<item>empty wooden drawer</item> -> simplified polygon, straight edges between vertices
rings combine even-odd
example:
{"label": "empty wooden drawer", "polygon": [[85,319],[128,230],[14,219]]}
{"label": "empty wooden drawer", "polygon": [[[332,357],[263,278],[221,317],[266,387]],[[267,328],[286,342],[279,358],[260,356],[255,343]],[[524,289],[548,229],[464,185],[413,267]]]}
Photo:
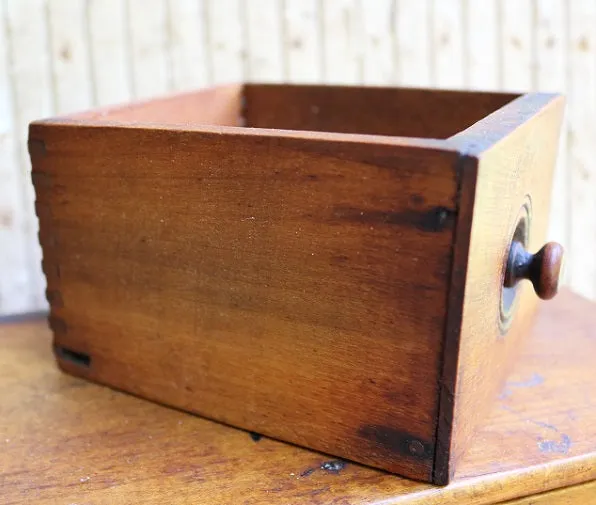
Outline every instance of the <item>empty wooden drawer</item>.
{"label": "empty wooden drawer", "polygon": [[56,357],[64,370],[138,395],[240,427],[421,480],[446,483],[488,408],[530,323],[538,299],[531,285],[545,299],[555,295],[562,251],[555,243],[543,247],[563,103],[558,96],[361,87],[266,85],[227,86],[135,104],[32,123],[29,140]]}

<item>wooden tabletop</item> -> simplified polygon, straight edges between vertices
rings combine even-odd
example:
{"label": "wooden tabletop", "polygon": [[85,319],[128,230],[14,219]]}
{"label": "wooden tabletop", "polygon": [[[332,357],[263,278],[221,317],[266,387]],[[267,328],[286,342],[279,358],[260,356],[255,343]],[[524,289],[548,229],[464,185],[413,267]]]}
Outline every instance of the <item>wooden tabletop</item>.
{"label": "wooden tabletop", "polygon": [[495,402],[494,410],[460,468],[455,483],[443,488],[415,482],[227,427],[68,376],[56,370],[50,348],[50,334],[42,320],[0,324],[0,502],[7,505],[15,503],[56,504],[218,504],[425,504],[448,503],[467,504],[512,503],[519,504],[594,503],[596,492],[596,456],[596,310],[596,305],[565,291],[556,300],[542,305],[538,322],[508,382]]}

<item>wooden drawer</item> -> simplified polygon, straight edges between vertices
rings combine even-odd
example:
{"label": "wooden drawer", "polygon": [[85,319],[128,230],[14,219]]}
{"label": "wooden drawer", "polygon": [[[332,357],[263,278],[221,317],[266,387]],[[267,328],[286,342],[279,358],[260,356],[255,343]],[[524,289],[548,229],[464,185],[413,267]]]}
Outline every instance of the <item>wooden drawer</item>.
{"label": "wooden drawer", "polygon": [[537,298],[529,281],[504,290],[504,281],[514,284],[516,275],[532,277],[542,297],[555,293],[561,249],[554,245],[535,258],[520,256],[506,268],[513,235],[534,252],[543,246],[563,103],[559,96],[540,94],[521,95],[408,89],[250,84],[227,86],[131,105],[34,122],[30,127],[29,143],[56,357],[64,371],[236,426],[421,480],[446,484],[496,392],[534,313]]}

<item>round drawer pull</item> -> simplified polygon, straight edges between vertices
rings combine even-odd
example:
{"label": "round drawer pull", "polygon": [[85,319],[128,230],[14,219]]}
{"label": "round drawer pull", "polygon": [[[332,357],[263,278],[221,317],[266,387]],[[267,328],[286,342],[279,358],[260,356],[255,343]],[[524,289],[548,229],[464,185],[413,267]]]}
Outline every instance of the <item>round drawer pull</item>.
{"label": "round drawer pull", "polygon": [[535,291],[539,298],[546,300],[553,298],[557,293],[561,278],[564,253],[563,247],[555,242],[550,242],[545,245],[535,254],[529,253],[519,241],[514,240],[510,249],[505,274],[504,287],[514,287],[520,279],[527,279],[531,281]]}

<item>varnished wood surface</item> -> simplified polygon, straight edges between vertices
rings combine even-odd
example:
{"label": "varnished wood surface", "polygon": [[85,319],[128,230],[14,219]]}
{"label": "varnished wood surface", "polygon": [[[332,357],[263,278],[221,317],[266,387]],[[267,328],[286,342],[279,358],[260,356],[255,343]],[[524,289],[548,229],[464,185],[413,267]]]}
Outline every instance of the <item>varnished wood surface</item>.
{"label": "varnished wood surface", "polygon": [[139,123],[170,124],[186,125],[191,124],[241,126],[242,119],[242,85],[227,85],[152,99],[119,106],[102,108],[71,115],[70,117],[82,120],[107,120],[129,124]]}
{"label": "varnished wood surface", "polygon": [[511,93],[499,93],[433,90],[383,87],[301,85],[286,85],[248,84],[245,88],[246,104],[245,109],[246,125],[252,127],[368,134],[445,139],[469,127],[519,96]]}
{"label": "varnished wood surface", "polygon": [[504,505],[592,505],[596,504],[596,480],[588,483],[543,493],[506,502]]}
{"label": "varnished wood surface", "polygon": [[535,254],[528,252],[520,242],[514,241],[511,245],[505,273],[504,283],[505,287],[515,287],[518,282],[524,279],[530,280],[537,295],[544,300],[552,299],[557,294],[564,261],[564,248],[556,242],[550,242],[545,245]]}
{"label": "varnished wood surface", "polygon": [[[536,253],[545,243],[551,193],[551,177],[555,166],[564,102],[561,96],[536,93],[520,97],[449,140],[462,150],[461,178],[461,195],[456,234],[456,249],[450,295],[451,302],[463,299],[461,310],[450,304],[445,347],[435,482],[444,484],[457,468],[458,459],[467,451],[478,426],[482,424],[492,397],[497,392],[515,357],[532,321],[538,300],[530,281],[518,283],[510,322],[503,323],[501,317],[501,299],[510,246],[525,205],[529,208],[527,221],[528,249]],[[451,441],[450,450],[443,447],[450,435]]]}
{"label": "varnished wood surface", "polygon": [[[220,421],[422,480],[431,480],[436,430],[436,408],[457,189],[455,166],[458,155],[455,149],[437,149],[432,141],[349,137],[318,133],[318,137],[266,136],[258,129],[239,135],[235,129],[212,132],[142,125],[85,124],[45,121],[31,126],[30,142],[48,294],[60,365],[69,372]],[[67,357],[85,353],[87,366],[74,365]]]}
{"label": "varnished wood surface", "polygon": [[[69,372],[220,421],[421,480],[446,484],[478,423],[471,414],[459,415],[458,410],[477,413],[477,421],[504,377],[510,349],[529,322],[536,300],[524,301],[505,340],[494,331],[512,223],[525,191],[537,200],[531,243],[538,242],[548,210],[549,170],[554,164],[554,150],[535,148],[542,143],[557,145],[559,100],[551,95],[532,94],[516,98],[508,94],[339,86],[233,85],[106,110],[32,123],[29,144],[56,353],[61,366]],[[382,136],[387,134],[448,136],[469,126],[467,130],[448,140]],[[344,132],[295,131],[301,129]]]}
{"label": "varnished wood surface", "polygon": [[593,304],[566,291],[551,303],[541,305],[540,316],[505,387],[495,399],[494,409],[461,464],[454,483],[442,488],[407,480],[355,464],[337,464],[333,458],[264,438],[256,442],[248,433],[179,412],[60,373],[50,352],[51,338],[44,322],[0,324],[0,444],[0,500],[4,505],[27,504],[83,503],[92,505],[159,504],[330,504],[494,504],[563,487],[568,489],[512,503],[560,505],[572,503],[593,504],[594,484],[576,485],[596,478],[596,376],[593,365],[596,348],[596,314]]}

